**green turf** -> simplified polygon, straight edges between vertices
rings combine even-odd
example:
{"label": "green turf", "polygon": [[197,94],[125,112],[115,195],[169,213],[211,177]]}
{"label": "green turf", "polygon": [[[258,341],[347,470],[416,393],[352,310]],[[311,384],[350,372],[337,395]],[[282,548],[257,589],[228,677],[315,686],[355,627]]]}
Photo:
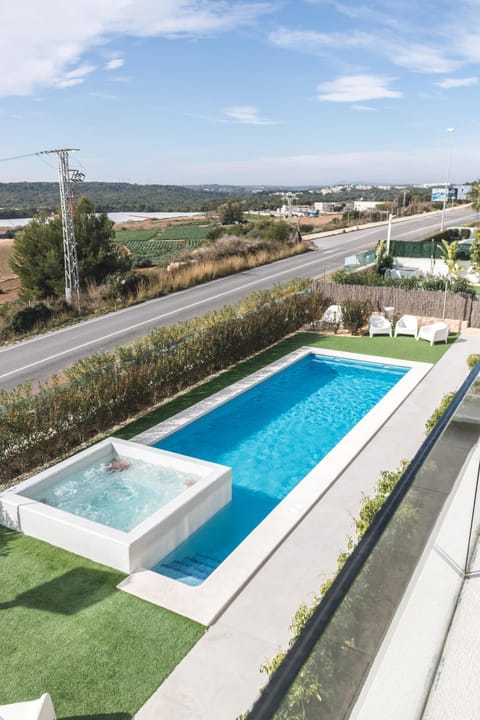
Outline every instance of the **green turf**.
{"label": "green turf", "polygon": [[0,704],[32,699],[47,691],[51,694],[59,718],[91,720],[95,718],[125,720],[131,717],[156,689],[202,635],[205,629],[199,624],[116,589],[116,584],[125,576],[121,573],[31,538],[0,527],[0,628],[2,663],[0,679]]}
{"label": "green turf", "polygon": [[337,350],[368,355],[377,355],[402,360],[412,360],[430,363],[435,363],[440,359],[457,337],[457,335],[449,335],[448,344],[440,343],[433,346],[424,341],[419,341],[407,336],[392,338],[385,336],[361,336],[355,337],[335,335],[322,335],[311,332],[299,332],[274,346],[250,359],[245,361],[171,400],[165,403],[158,408],[115,432],[116,437],[129,439],[220,390],[250,374],[290,352],[302,346],[307,345],[329,350]]}
{"label": "green turf", "polygon": [[[203,634],[205,628],[191,621],[117,590],[115,586],[124,576],[120,573],[59,549],[0,527],[0,636],[2,640],[2,664],[0,688],[0,704],[36,697],[47,690],[52,695],[59,719],[78,720],[127,720],[141,706]],[[269,349],[185,393],[115,433],[117,437],[129,438],[296,349],[305,345],[334,350],[436,363],[457,336],[450,336],[448,345],[441,344],[431,347],[428,343],[410,338],[328,336],[301,331]]]}
{"label": "green turf", "polygon": [[377,355],[396,359],[435,363],[440,359],[458,336],[451,334],[448,339],[448,343],[437,343],[433,347],[427,342],[422,340],[416,341],[413,337],[401,336],[394,338],[387,336],[375,336],[371,338],[367,335],[356,337],[350,337],[338,335],[334,336],[324,336],[314,345],[321,348],[358,353],[369,355]]}

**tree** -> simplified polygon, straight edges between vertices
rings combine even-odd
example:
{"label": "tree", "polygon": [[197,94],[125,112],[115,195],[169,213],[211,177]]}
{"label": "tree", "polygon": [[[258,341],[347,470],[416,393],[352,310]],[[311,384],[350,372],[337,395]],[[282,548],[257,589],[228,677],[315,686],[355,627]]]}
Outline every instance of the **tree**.
{"label": "tree", "polygon": [[471,267],[474,273],[480,278],[480,234],[476,233],[470,247],[470,259]]}
{"label": "tree", "polygon": [[60,295],[63,291],[64,285],[62,227],[60,217],[48,218],[42,214],[35,217],[15,239],[13,243],[13,255],[10,261],[10,266],[20,279],[22,296],[26,299],[42,299],[47,297]]}
{"label": "tree", "polygon": [[[65,286],[62,223],[60,217],[48,218],[42,214],[33,219],[29,225],[15,238],[13,245],[13,255],[10,262],[11,267],[20,279],[22,296],[28,300],[59,296],[63,295]],[[128,268],[129,260],[118,256],[112,241],[114,236],[113,224],[104,213],[97,216],[92,200],[85,197],[79,201],[74,218],[74,228],[77,250],[80,284],[83,288],[89,283],[99,284],[110,274]]]}
{"label": "tree", "polygon": [[77,246],[77,253],[79,268],[80,286],[85,287],[87,283],[99,284],[109,275],[120,270],[125,270],[129,268],[129,262],[127,258],[119,256],[113,242],[115,235],[112,222],[105,213],[97,215],[92,201],[84,196],[78,203],[74,219],[74,229]]}
{"label": "tree", "polygon": [[243,221],[243,217],[242,206],[240,202],[234,201],[229,201],[218,206],[217,211],[219,220],[222,225],[227,225],[232,224]]}
{"label": "tree", "polygon": [[267,230],[266,235],[268,239],[281,244],[289,242],[295,235],[296,229],[291,226],[283,220],[271,222]]}
{"label": "tree", "polygon": [[480,179],[472,183],[470,192],[468,193],[468,197],[472,204],[473,209],[480,213]]}

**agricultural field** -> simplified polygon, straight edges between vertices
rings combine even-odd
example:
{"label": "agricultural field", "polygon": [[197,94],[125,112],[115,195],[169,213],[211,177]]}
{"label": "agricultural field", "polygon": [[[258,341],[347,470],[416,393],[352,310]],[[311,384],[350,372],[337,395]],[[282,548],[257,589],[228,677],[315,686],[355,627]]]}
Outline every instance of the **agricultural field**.
{"label": "agricultural field", "polygon": [[207,233],[214,226],[210,224],[193,224],[172,225],[159,229],[130,229],[117,231],[115,241],[128,249],[134,258],[146,258],[155,265],[165,265],[186,250],[192,250],[199,246],[205,241]]}

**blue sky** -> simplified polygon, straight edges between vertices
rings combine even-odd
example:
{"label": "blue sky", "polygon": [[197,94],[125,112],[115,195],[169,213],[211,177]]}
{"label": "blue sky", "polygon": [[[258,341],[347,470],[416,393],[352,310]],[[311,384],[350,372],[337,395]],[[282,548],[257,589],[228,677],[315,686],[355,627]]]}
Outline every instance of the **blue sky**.
{"label": "blue sky", "polygon": [[[0,158],[5,158],[53,148],[81,148],[70,161],[92,180],[182,184],[212,183],[305,185],[344,182],[400,183],[444,183],[449,165],[450,180],[461,183],[480,177],[480,3],[476,0],[287,0],[256,2],[213,0],[2,0],[2,21],[0,25]],[[1,162],[0,182],[57,179],[54,155]]]}

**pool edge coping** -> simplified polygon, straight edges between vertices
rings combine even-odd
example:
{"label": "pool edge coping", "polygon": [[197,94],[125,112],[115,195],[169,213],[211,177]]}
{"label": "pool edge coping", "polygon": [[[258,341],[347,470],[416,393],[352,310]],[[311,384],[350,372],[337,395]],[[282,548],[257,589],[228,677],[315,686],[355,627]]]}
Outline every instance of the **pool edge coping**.
{"label": "pool edge coping", "polygon": [[131,440],[143,444],[152,444],[251,388],[304,357],[311,354],[398,367],[406,367],[410,369],[363,418],[298,484],[200,586],[190,586],[147,569],[140,569],[123,580],[118,586],[122,590],[208,626],[213,624],[234,599],[363,449],[433,367],[431,363],[398,359],[304,346],[292,352],[168,419],[156,424]]}

